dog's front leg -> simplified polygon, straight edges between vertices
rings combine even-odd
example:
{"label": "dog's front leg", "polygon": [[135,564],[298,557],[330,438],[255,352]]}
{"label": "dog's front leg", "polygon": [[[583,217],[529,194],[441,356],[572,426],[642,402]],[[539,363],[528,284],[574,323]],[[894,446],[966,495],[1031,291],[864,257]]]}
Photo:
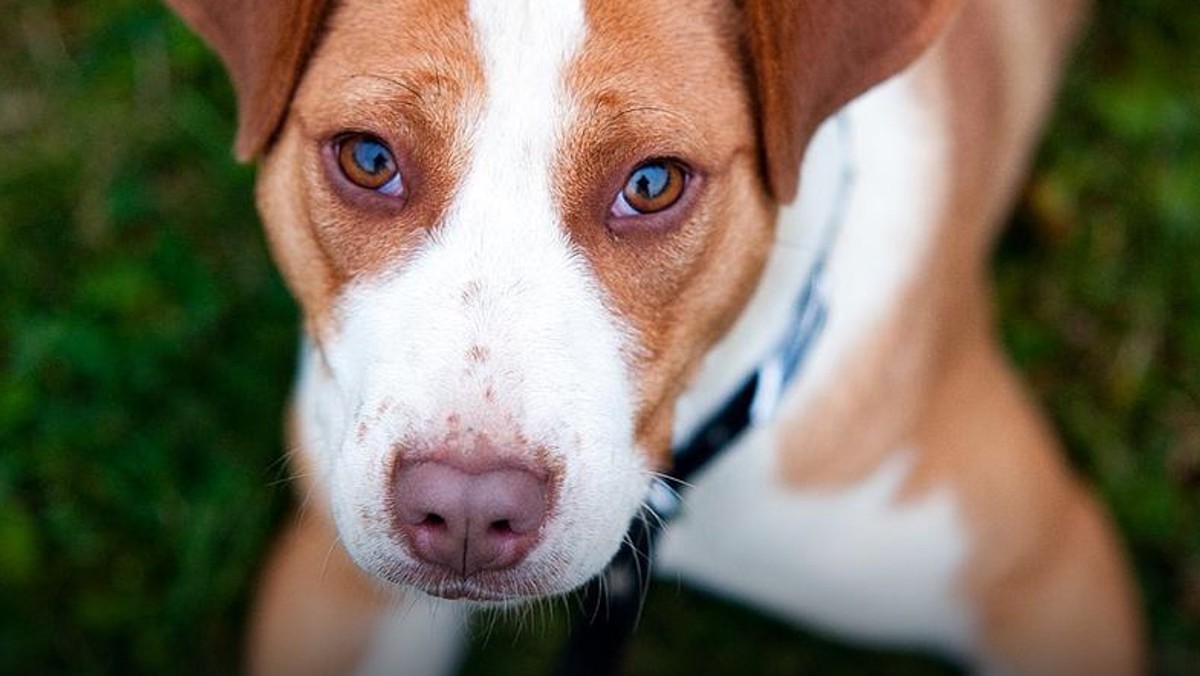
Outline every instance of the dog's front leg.
{"label": "dog's front leg", "polygon": [[281,536],[268,563],[252,616],[246,670],[252,676],[440,676],[453,673],[461,654],[464,614],[456,605],[423,598],[410,600],[385,591],[351,562],[338,542],[333,527],[321,514],[302,514]]}

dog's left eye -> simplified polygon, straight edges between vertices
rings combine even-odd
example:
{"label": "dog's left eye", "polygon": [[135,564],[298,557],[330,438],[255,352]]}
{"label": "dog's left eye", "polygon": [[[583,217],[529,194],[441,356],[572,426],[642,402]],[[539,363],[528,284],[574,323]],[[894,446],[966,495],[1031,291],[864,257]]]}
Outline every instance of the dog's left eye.
{"label": "dog's left eye", "polygon": [[339,167],[344,176],[351,182],[360,187],[393,197],[401,195],[403,191],[403,184],[393,152],[379,139],[369,135],[356,133],[347,135],[337,142],[336,153]]}
{"label": "dog's left eye", "polygon": [[675,204],[682,196],[687,178],[687,172],[679,162],[668,159],[654,159],[642,163],[631,172],[622,190],[616,197],[611,208],[612,215],[618,217],[627,217],[660,212]]}

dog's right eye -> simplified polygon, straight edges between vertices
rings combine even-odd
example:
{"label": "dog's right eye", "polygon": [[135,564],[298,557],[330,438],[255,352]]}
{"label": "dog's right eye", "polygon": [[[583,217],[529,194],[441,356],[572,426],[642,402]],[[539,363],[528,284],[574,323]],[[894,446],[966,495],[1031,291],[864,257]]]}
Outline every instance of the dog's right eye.
{"label": "dog's right eye", "polygon": [[337,142],[336,152],[339,168],[347,180],[360,187],[393,197],[399,197],[403,192],[403,184],[393,152],[379,139],[367,134],[355,133],[346,135]]}

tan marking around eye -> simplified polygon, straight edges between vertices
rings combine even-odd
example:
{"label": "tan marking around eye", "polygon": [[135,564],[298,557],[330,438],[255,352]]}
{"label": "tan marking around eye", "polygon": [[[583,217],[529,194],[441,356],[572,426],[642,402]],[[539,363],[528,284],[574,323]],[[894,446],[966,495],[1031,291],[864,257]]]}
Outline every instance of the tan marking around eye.
{"label": "tan marking around eye", "polygon": [[[566,81],[577,112],[556,165],[557,194],[571,238],[581,247],[606,293],[611,309],[636,332],[640,348],[635,365],[639,400],[636,423],[638,441],[660,466],[668,450],[674,401],[702,356],[732,322],[756,284],[768,249],[775,209],[766,195],[759,172],[750,97],[740,63],[738,18],[730,4],[714,2],[680,3],[662,0],[637,3],[588,3],[588,38]],[[634,166],[642,160],[675,156],[696,167],[699,176],[694,187],[702,190],[686,211],[686,219],[666,233],[615,235],[605,227],[609,207]]]}
{"label": "tan marking around eye", "polygon": [[[302,80],[278,142],[265,159],[260,177],[260,205],[272,249],[287,281],[303,307],[312,333],[334,330],[329,314],[334,300],[348,282],[399,270],[438,226],[465,170],[468,151],[467,128],[480,109],[485,85],[464,0],[400,0],[385,8],[366,2],[344,2],[332,13],[322,40]],[[394,151],[405,186],[404,206],[340,191],[330,176],[322,144],[338,132],[365,132],[379,137]]]}

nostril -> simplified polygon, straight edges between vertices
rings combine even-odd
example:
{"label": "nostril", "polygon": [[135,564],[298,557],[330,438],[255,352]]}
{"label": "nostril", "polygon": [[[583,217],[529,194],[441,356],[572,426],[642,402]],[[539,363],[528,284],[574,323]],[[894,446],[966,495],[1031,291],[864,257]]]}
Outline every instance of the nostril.
{"label": "nostril", "polygon": [[438,514],[434,513],[427,513],[424,517],[417,525],[430,529],[435,529],[440,530],[448,528],[448,526],[445,518]]}
{"label": "nostril", "polygon": [[508,519],[504,519],[493,522],[489,525],[488,532],[497,535],[510,535],[514,533],[511,523]]}

